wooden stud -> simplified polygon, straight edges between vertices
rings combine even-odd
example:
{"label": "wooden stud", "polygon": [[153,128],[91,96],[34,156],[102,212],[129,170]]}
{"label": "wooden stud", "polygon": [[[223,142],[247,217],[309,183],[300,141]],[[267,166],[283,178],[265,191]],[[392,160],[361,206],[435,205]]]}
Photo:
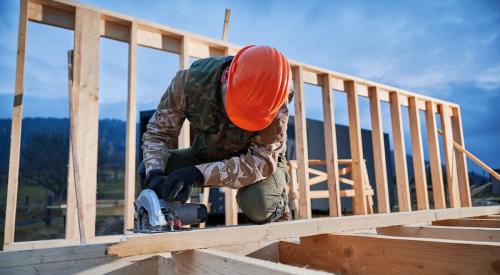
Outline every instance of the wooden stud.
{"label": "wooden stud", "polygon": [[232,11],[228,8],[226,8],[225,13],[224,25],[223,26],[222,38],[220,38],[224,41],[227,41],[228,39],[228,31],[229,23],[231,12]]}
{"label": "wooden stud", "polygon": [[443,179],[441,164],[441,159],[439,145],[437,128],[435,115],[436,113],[436,106],[432,101],[427,101],[425,114],[426,120],[426,124],[427,138],[429,150],[429,158],[434,202],[434,208],[439,209],[446,208],[445,194],[444,190]]}
{"label": "wooden stud", "polygon": [[408,97],[410,130],[412,146],[412,150],[414,173],[415,186],[416,190],[417,206],[418,210],[424,210],[429,209],[429,205],[426,176],[425,165],[423,150],[421,130],[420,117],[419,111],[417,107],[417,99],[414,97]]}
{"label": "wooden stud", "polygon": [[136,114],[137,110],[136,95],[136,79],[137,71],[136,67],[137,62],[136,58],[137,46],[137,23],[133,22],[130,28],[130,35],[128,63],[128,88],[127,111],[126,137],[125,160],[125,184],[124,207],[124,233],[127,233],[127,229],[133,228],[134,216],[134,208],[133,204],[135,199],[136,151]]}
{"label": "wooden stud", "polygon": [[238,223],[238,207],[236,201],[236,196],[237,190],[235,189],[228,188],[224,188],[225,198],[225,223],[227,226],[232,225],[237,225]]}
{"label": "wooden stud", "polygon": [[[190,40],[187,37],[183,37],[182,41],[181,42],[181,49],[180,53],[179,66],[181,70],[186,69],[188,69],[190,65],[189,62],[189,54],[188,49]],[[190,125],[188,120],[185,120],[181,129],[178,140],[178,147],[179,149],[184,148],[188,148],[190,145]]]}
{"label": "wooden stud", "polygon": [[300,244],[288,242],[279,242],[279,248],[280,262],[297,266],[344,274],[478,274],[496,274],[500,251],[500,244],[496,243],[427,239],[370,235],[366,234],[352,235],[325,235],[327,234],[301,238]]}
{"label": "wooden stud", "polygon": [[305,112],[303,81],[303,70],[301,66],[293,68],[293,77],[295,92],[294,98],[295,108],[295,137],[296,153],[298,165],[297,174],[297,179],[299,191],[299,219],[306,219],[311,218],[311,204],[309,196],[309,188],[307,184],[309,178],[308,171],[308,161],[307,130]]}
{"label": "wooden stud", "polygon": [[377,228],[377,233],[380,235],[384,235],[404,237],[427,238],[473,241],[494,242],[500,242],[500,230],[488,228],[481,228],[442,226],[422,226],[407,225],[403,226],[396,226]]}
{"label": "wooden stud", "polygon": [[[470,190],[469,179],[467,165],[466,155],[461,151],[455,147],[455,151],[454,152],[456,161],[457,169],[457,173],[459,189],[461,206],[464,207],[470,207],[472,206]],[[451,119],[453,131],[453,135],[454,143],[458,143],[463,149],[465,147],[463,133],[462,128],[462,124],[460,110],[457,106],[457,108],[452,108],[453,115]]]}
{"label": "wooden stud", "polygon": [[357,215],[362,215],[367,214],[367,209],[365,189],[363,184],[362,163],[360,162],[364,161],[361,134],[359,115],[358,96],[355,85],[355,82],[351,81],[344,81],[344,87],[347,94],[349,121],[349,134],[351,154],[352,164],[352,178],[354,182],[354,187],[355,195],[353,205],[353,213]]}
{"label": "wooden stud", "polygon": [[341,204],[339,195],[340,191],[340,187],[338,171],[338,157],[335,120],[334,115],[334,105],[330,79],[330,75],[324,75],[322,85],[323,113],[324,121],[323,125],[324,127],[325,149],[327,172],[327,176],[329,207],[329,212],[330,216],[341,216]]}
{"label": "wooden stud", "polygon": [[441,121],[441,126],[443,135],[443,139],[444,155],[446,161],[445,164],[447,179],[447,183],[450,205],[452,208],[460,207],[460,200],[458,183],[458,179],[455,155],[454,156],[453,135],[451,121],[451,111],[448,105],[439,104],[439,109]]}
{"label": "wooden stud", "polygon": [[4,245],[8,245],[14,243],[15,222],[16,218],[17,196],[19,176],[20,153],[22,120],[22,113],[24,89],[25,56],[26,48],[27,29],[28,11],[28,0],[20,0],[20,11],[18,33],[17,55],[16,66],[16,72],[14,98],[10,143],[9,167],[8,176],[7,198],[5,212]]}
{"label": "wooden stud", "polygon": [[479,227],[496,228],[500,228],[500,220],[492,219],[479,219],[471,218],[469,219],[455,219],[436,221],[433,222],[433,225],[450,226],[472,227]]}
{"label": "wooden stud", "polygon": [[[78,98],[78,142],[75,147],[78,153],[82,186],[83,201],[85,220],[85,230],[88,238],[92,238],[95,234],[96,198],[97,168],[98,132],[98,111],[99,105],[98,101],[99,91],[99,62],[100,14],[94,11],[78,7],[76,13],[74,52],[73,89],[75,94]],[[68,204],[67,230],[72,230],[78,232],[76,226],[76,210],[73,204]]]}
{"label": "wooden stud", "polygon": [[375,174],[376,181],[377,203],[379,213],[389,213],[390,211],[387,174],[385,151],[384,136],[382,125],[382,120],[380,102],[380,96],[377,87],[372,86],[368,88],[370,104],[370,108],[372,131],[373,154]]}
{"label": "wooden stud", "polygon": [[296,221],[273,223],[258,225],[218,228],[171,233],[164,233],[141,235],[131,235],[125,240],[108,247],[107,255],[125,256],[194,249],[205,248],[242,243],[250,243],[264,240],[269,241],[318,234],[348,231],[381,227],[414,223],[421,223],[454,218],[460,218],[494,214],[500,213],[500,206],[431,210],[370,215],[360,215],[337,217],[329,217],[318,219],[311,219]]}
{"label": "wooden stud", "polygon": [[390,99],[391,121],[393,135],[395,167],[396,173],[396,180],[398,203],[400,211],[411,211],[410,195],[408,177],[406,153],[404,140],[402,120],[401,117],[401,111],[400,96],[395,92],[390,92]]}

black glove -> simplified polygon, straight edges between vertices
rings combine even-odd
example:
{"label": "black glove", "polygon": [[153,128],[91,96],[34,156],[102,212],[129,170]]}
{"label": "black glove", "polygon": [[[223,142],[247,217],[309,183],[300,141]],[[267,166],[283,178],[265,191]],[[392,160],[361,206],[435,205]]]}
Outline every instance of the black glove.
{"label": "black glove", "polygon": [[156,170],[151,170],[147,175],[144,181],[145,188],[153,190],[157,195],[160,199],[162,195],[161,190],[162,185],[165,183],[168,177],[164,175],[163,171],[159,169],[154,169]]}
{"label": "black glove", "polygon": [[187,201],[191,193],[193,187],[202,186],[204,179],[203,175],[194,165],[189,167],[183,168],[176,170],[169,175],[166,180],[161,187],[161,193],[163,198],[169,202],[178,201],[183,203]]}

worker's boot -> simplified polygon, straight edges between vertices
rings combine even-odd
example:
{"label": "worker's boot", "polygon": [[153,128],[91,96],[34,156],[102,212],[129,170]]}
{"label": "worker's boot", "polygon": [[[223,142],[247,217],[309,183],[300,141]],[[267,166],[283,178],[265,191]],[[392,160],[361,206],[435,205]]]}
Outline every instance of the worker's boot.
{"label": "worker's boot", "polygon": [[288,205],[286,205],[285,209],[281,216],[276,220],[273,222],[278,222],[289,221],[293,220],[293,216]]}

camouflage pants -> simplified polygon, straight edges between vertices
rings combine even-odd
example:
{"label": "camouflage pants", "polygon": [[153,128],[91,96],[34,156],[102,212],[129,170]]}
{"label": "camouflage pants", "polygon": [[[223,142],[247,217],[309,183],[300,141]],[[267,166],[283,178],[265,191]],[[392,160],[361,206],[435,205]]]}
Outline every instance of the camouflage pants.
{"label": "camouflage pants", "polygon": [[[274,173],[265,179],[245,187],[238,189],[236,199],[239,207],[247,218],[252,222],[258,224],[266,223],[274,221],[280,218],[288,202],[285,190],[285,187],[288,181],[288,172],[283,167],[278,167]],[[171,150],[171,156],[168,161],[165,173],[167,175],[178,169],[203,163],[189,148],[185,149]],[[139,177],[139,182],[143,183],[145,176],[145,171],[144,166],[141,161],[138,171]],[[141,189],[145,187],[141,186]]]}

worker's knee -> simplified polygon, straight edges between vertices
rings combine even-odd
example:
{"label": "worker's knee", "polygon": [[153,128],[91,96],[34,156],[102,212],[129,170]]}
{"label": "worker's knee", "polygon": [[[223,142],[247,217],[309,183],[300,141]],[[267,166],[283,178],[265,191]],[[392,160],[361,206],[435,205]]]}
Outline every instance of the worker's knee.
{"label": "worker's knee", "polygon": [[236,198],[239,206],[245,216],[255,223],[263,223],[272,221],[273,218],[276,213],[281,213],[286,206],[287,201],[285,197],[284,191],[288,180],[288,176],[286,170],[282,168],[278,168],[272,175],[265,179],[245,187],[238,190]]}

